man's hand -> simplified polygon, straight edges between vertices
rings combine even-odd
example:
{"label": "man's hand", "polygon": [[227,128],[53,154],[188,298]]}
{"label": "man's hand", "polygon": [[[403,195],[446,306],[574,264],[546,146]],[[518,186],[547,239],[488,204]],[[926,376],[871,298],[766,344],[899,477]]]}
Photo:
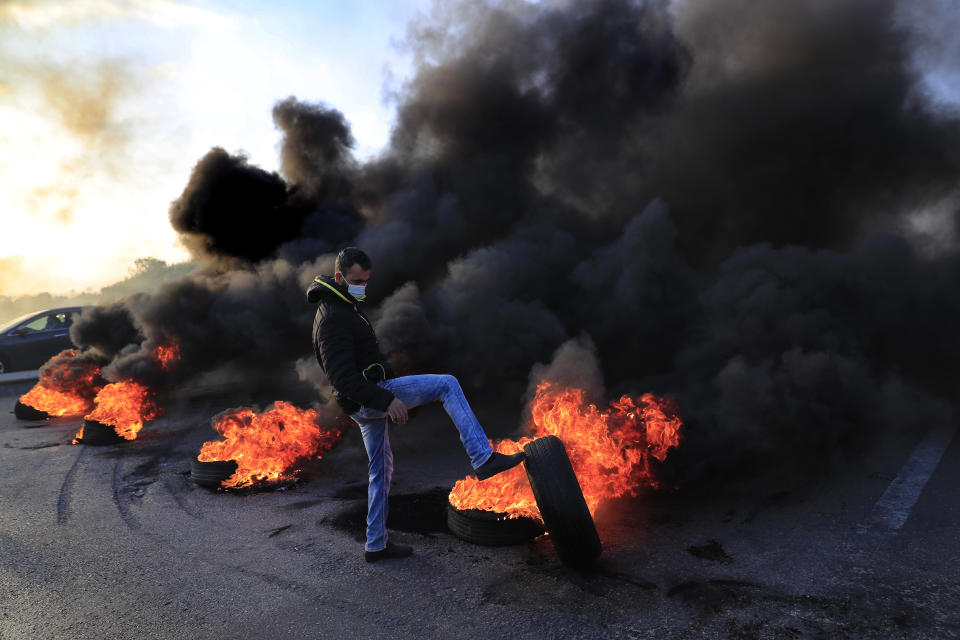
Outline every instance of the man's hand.
{"label": "man's hand", "polygon": [[387,414],[394,423],[403,424],[407,422],[408,418],[408,411],[406,406],[400,399],[395,397],[391,402],[387,408]]}

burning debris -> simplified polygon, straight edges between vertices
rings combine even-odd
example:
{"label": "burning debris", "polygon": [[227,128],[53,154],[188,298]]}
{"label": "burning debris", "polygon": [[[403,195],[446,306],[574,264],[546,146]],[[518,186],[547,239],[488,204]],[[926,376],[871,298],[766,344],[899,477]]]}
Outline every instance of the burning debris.
{"label": "burning debris", "polygon": [[525,543],[545,533],[545,528],[541,519],[523,516],[507,516],[501,513],[477,509],[458,509],[447,501],[446,524],[447,529],[460,539],[480,545],[487,546],[511,545]]}
{"label": "burning debris", "polygon": [[[84,417],[85,421],[93,421],[112,427],[117,435],[127,440],[135,440],[145,422],[161,416],[164,411],[157,405],[155,394],[145,385],[131,381],[108,384],[96,395],[94,411]],[[76,436],[77,440],[82,441],[84,428]]]}
{"label": "burning debris", "polygon": [[159,345],[154,349],[154,356],[160,367],[165,372],[170,371],[174,363],[180,359],[180,349],[177,343],[170,341],[169,342]]}
{"label": "burning debris", "polygon": [[[128,441],[136,439],[145,422],[155,419],[163,415],[163,409],[158,405],[155,391],[145,384],[132,380],[109,383],[99,391],[93,401],[94,409],[84,417],[84,425],[74,438],[73,444],[84,443],[90,444],[94,442],[94,438],[84,438],[85,431],[92,425],[99,431],[112,429],[118,437]],[[153,355],[158,367],[167,372],[179,356],[179,348],[175,342],[169,341],[154,348]],[[111,439],[97,435],[96,441],[101,442]]]}
{"label": "burning debris", "polygon": [[320,425],[320,413],[312,409],[302,410],[287,402],[279,401],[266,411],[260,412],[250,408],[229,409],[214,417],[212,426],[224,439],[204,443],[197,458],[198,462],[220,462],[235,461],[236,471],[221,483],[222,488],[233,489],[273,484],[293,479],[296,473],[295,464],[311,457],[319,458],[334,447],[342,439],[343,431],[340,427],[331,428]]}
{"label": "burning debris", "polygon": [[50,359],[41,369],[38,383],[28,392],[20,397],[15,411],[18,417],[25,419],[43,419],[47,417],[76,417],[84,415],[93,406],[95,397],[105,383],[100,374],[100,363],[98,359],[83,355],[74,350],[66,350]]}
{"label": "burning debris", "polygon": [[80,431],[74,437],[72,444],[81,444],[95,446],[118,444],[128,441],[120,436],[112,425],[102,423],[98,421],[90,419],[85,419]]}
{"label": "burning debris", "polygon": [[[603,500],[628,495],[636,495],[642,486],[655,487],[657,483],[651,465],[651,458],[663,463],[670,449],[679,446],[681,422],[675,402],[648,394],[636,398],[626,395],[611,403],[609,408],[601,410],[586,401],[584,389],[560,387],[545,380],[538,387],[532,405],[532,437],[494,443],[494,449],[502,453],[516,453],[539,436],[555,435],[564,443],[590,512],[594,513]],[[512,518],[521,517],[541,518],[538,507],[524,471],[519,467],[503,473],[495,482],[480,482],[474,476],[457,481],[450,494],[450,505],[459,510],[476,509],[500,513]]]}
{"label": "burning debris", "polygon": [[218,461],[201,461],[197,459],[192,459],[190,466],[190,477],[193,482],[202,487],[212,489],[218,489],[222,488],[222,483],[229,478],[237,471],[238,465],[234,460]]}

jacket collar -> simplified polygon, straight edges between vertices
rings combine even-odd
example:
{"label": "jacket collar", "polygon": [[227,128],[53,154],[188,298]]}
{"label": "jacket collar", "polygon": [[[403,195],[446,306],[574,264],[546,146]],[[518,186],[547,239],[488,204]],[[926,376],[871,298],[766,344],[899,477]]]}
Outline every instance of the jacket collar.
{"label": "jacket collar", "polygon": [[335,279],[329,276],[317,276],[314,280],[314,285],[321,287],[321,290],[328,291],[333,295],[352,307],[356,311],[358,311],[357,305],[358,301],[348,292],[342,291]]}

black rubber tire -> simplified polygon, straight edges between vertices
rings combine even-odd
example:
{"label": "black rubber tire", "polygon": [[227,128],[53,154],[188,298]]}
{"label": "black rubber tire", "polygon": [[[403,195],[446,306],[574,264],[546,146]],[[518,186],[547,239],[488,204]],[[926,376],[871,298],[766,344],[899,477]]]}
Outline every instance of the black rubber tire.
{"label": "black rubber tire", "polygon": [[84,420],[83,425],[83,435],[79,442],[83,444],[96,446],[118,444],[127,441],[117,434],[113,427],[94,420]]}
{"label": "black rubber tire", "polygon": [[475,544],[487,546],[505,546],[525,543],[544,533],[543,525],[535,519],[527,517],[508,518],[505,514],[474,509],[458,510],[448,503],[447,510],[447,528],[458,538]]}
{"label": "black rubber tire", "polygon": [[531,486],[547,530],[559,557],[565,565],[584,568],[596,561],[602,552],[602,546],[593,520],[564,446],[560,439],[555,436],[546,436],[532,441],[524,447],[526,458],[524,463]]}
{"label": "black rubber tire", "polygon": [[190,477],[199,486],[206,488],[216,489],[221,487],[221,483],[236,472],[238,465],[235,460],[201,462],[195,458],[191,460]]}
{"label": "black rubber tire", "polygon": [[40,420],[45,420],[50,417],[48,413],[34,408],[28,405],[24,404],[18,400],[15,405],[14,413],[18,419],[35,421]]}

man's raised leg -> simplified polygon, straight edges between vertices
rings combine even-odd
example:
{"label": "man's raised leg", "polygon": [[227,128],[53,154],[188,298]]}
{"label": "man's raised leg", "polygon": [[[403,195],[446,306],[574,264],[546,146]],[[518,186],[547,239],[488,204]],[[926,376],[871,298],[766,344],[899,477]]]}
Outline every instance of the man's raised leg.
{"label": "man's raised leg", "polygon": [[482,480],[521,463],[525,455],[520,453],[509,456],[493,452],[490,442],[469,405],[456,378],[450,375],[415,375],[390,379],[378,384],[390,391],[409,408],[437,401],[442,402],[445,410],[459,431],[461,440],[478,478]]}

